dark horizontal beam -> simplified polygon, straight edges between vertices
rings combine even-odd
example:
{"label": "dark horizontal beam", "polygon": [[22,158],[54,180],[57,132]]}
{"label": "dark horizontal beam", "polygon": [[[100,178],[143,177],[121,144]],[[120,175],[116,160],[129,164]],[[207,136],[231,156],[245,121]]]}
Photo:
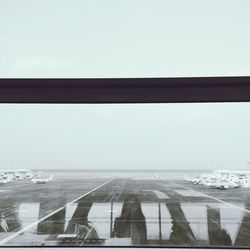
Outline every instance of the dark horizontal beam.
{"label": "dark horizontal beam", "polygon": [[133,78],[89,79],[0,79],[0,102],[3,103],[153,103],[176,102],[223,102],[250,101],[250,77],[203,77],[201,78]]}

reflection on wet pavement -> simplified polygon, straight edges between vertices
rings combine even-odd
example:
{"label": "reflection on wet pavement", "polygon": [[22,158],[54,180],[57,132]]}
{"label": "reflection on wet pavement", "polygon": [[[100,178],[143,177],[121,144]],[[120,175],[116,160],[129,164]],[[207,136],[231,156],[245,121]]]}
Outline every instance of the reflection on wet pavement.
{"label": "reflection on wet pavement", "polygon": [[139,244],[144,244],[146,243],[147,235],[147,231],[146,226],[145,217],[142,211],[141,204],[136,194],[127,194],[127,196],[125,197],[122,209],[121,215],[115,219],[113,233],[112,237],[113,236],[119,238],[131,238],[132,244],[136,245]]}
{"label": "reflection on wet pavement", "polygon": [[120,180],[114,180],[104,186],[66,206],[67,200],[62,196],[58,205],[63,207],[59,211],[41,220],[48,209],[51,201],[47,199],[36,202],[22,202],[16,203],[12,198],[12,202],[0,202],[0,243],[4,239],[35,222],[40,221],[3,244],[8,246],[39,245],[77,246],[92,245],[138,245],[195,246],[250,246],[250,214],[246,210],[250,209],[249,204],[241,202],[237,203],[237,207],[224,203],[216,202],[212,199],[205,202],[203,196],[198,197],[194,191],[194,201],[186,201],[186,192],[182,197],[180,191],[178,197],[174,196],[175,187],[160,186],[156,181],[143,181],[124,179]]}

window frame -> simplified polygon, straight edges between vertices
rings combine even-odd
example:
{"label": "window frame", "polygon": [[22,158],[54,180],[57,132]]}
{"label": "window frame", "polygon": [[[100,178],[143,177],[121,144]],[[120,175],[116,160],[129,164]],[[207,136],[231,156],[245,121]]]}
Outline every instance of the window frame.
{"label": "window frame", "polygon": [[[246,102],[250,101],[250,77],[194,77],[190,78],[98,78],[80,79],[74,78],[70,79],[60,78],[42,78],[0,79],[0,103],[69,103],[100,103],[98,104],[107,103],[185,103],[208,102]],[[133,246],[132,248],[141,248],[145,249],[160,248],[167,249],[167,248],[208,249],[228,249],[228,247],[194,247],[186,246],[180,247],[158,246]],[[87,246],[83,249],[116,248],[130,249],[132,247],[116,246]],[[29,246],[28,248],[48,249],[53,248],[63,248],[52,246]],[[1,246],[1,248],[26,248],[21,246],[9,247],[11,246]],[[63,247],[64,248],[82,248],[81,246]],[[233,248],[234,249],[248,249],[247,247]]]}
{"label": "window frame", "polygon": [[243,102],[250,101],[250,77],[195,77],[193,78],[95,78],[83,79],[44,78],[0,79],[0,103],[167,103],[206,102]]}

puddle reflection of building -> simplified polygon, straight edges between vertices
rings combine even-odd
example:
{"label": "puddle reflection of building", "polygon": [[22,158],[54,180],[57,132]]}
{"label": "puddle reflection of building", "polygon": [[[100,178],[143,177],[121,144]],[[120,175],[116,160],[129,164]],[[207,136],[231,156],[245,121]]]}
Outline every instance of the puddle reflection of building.
{"label": "puddle reflection of building", "polygon": [[[249,223],[246,221],[250,222],[250,218],[249,214],[244,211],[245,205],[241,203],[239,203],[235,206],[229,204],[219,203],[182,203],[181,206],[184,216],[190,227],[194,235],[195,240],[189,244],[203,245],[224,246],[230,246],[234,245],[241,246],[249,246],[250,242],[248,239],[247,235],[249,235],[250,231]],[[173,220],[177,218],[174,216]]]}
{"label": "puddle reflection of building", "polygon": [[[111,210],[104,213],[104,217],[100,219],[100,211],[109,204],[85,199],[78,203],[74,203],[46,220],[39,225],[39,229],[41,234],[41,224],[44,228],[44,234],[71,234],[76,233],[82,237],[88,235],[87,240],[96,240],[102,238],[102,240],[115,237],[118,238],[131,238],[133,244],[145,244],[149,241],[154,244],[181,245],[196,245],[203,244],[225,246],[235,245],[240,246],[249,246],[250,242],[248,235],[250,231],[250,215],[237,208],[218,203],[208,205],[201,203],[188,203],[184,204],[178,203],[140,203],[136,194],[126,195],[123,205],[110,202]],[[110,211],[110,217],[107,215]]]}
{"label": "puddle reflection of building", "polygon": [[77,206],[73,215],[67,227],[66,226],[65,234],[77,234],[77,238],[82,241],[82,243],[85,241],[95,241],[99,240],[99,237],[95,229],[91,224],[91,223],[88,219],[88,215],[90,211],[94,201],[82,200],[77,204]]}
{"label": "puddle reflection of building", "polygon": [[20,227],[21,229],[21,223],[19,219],[17,209],[14,203],[6,203],[4,204],[0,204],[0,233],[11,232],[19,229]]}
{"label": "puddle reflection of building", "polygon": [[[77,234],[78,239],[68,244],[76,245],[80,242],[91,243],[115,237],[118,238],[130,238],[133,245],[146,244],[150,244],[200,246],[198,244],[216,246],[250,246],[250,214],[237,207],[221,203],[193,203],[163,202],[159,203],[153,202],[139,202],[139,195],[129,194],[125,197],[123,202],[103,202],[88,196],[77,203],[71,204],[51,216],[34,227],[36,230],[28,230],[33,234],[44,234],[48,241],[51,240],[61,241],[57,236],[61,234],[69,235],[72,234]],[[39,219],[46,209],[48,204],[44,203],[26,203],[14,204],[0,204],[0,232],[2,236],[7,232],[12,232],[20,229]],[[237,206],[250,210],[249,204],[237,204]],[[33,240],[31,234],[29,240]],[[108,207],[112,209],[104,210]]]}
{"label": "puddle reflection of building", "polygon": [[[245,215],[242,221],[239,229],[238,232],[234,246],[244,246],[249,247],[250,245],[250,213],[245,213]],[[245,206],[246,209],[250,211],[250,204],[248,203],[246,203]]]}
{"label": "puddle reflection of building", "polygon": [[131,238],[132,242],[132,244],[136,245],[139,244],[146,244],[147,240],[147,231],[146,226],[145,217],[142,212],[141,205],[141,204],[136,194],[128,194],[125,198],[124,200],[124,204],[123,204],[121,216],[115,218],[114,226],[112,234],[113,237],[122,238]]}
{"label": "puddle reflection of building", "polygon": [[2,214],[0,214],[0,232],[8,232],[9,230],[8,223],[7,225],[6,217]]}
{"label": "puddle reflection of building", "polygon": [[184,214],[181,208],[181,207],[180,203],[177,203],[173,204],[166,204],[172,218],[172,231],[170,235],[169,241],[175,245],[189,244],[195,240],[195,237]]}
{"label": "puddle reflection of building", "polygon": [[232,245],[232,241],[229,234],[228,234],[226,230],[221,228],[221,224],[220,209],[218,208],[213,208],[207,207],[208,226],[209,244],[212,245],[230,246]]}
{"label": "puddle reflection of building", "polygon": [[172,226],[171,221],[172,221],[170,213],[165,204],[165,203],[161,202],[157,203],[153,202],[143,202],[141,203],[142,209],[142,211],[145,217],[147,230],[147,241],[150,245],[151,243],[158,244],[164,244],[165,241],[169,239],[171,231]]}
{"label": "puddle reflection of building", "polygon": [[[67,209],[63,208],[65,209],[60,210],[56,213],[51,215],[51,216],[44,220],[39,223],[37,227],[37,234],[48,234],[46,235],[60,234],[64,232],[65,214],[65,210]],[[50,206],[49,201],[44,201],[40,203],[39,216],[39,218],[45,216],[44,211],[48,211],[48,209]],[[61,203],[62,207],[65,203],[65,201],[63,205],[63,201],[61,201]]]}
{"label": "puddle reflection of building", "polygon": [[[51,235],[51,237],[47,239],[49,240],[53,238],[63,243],[80,244],[86,240],[97,240],[99,239],[98,235],[95,230],[90,224],[88,220],[88,215],[91,208],[93,204],[93,202],[86,199],[81,199],[78,203],[74,203],[70,204],[63,209],[52,215],[43,221],[38,224],[37,234],[42,234]],[[60,235],[62,236],[59,238],[55,238]]]}

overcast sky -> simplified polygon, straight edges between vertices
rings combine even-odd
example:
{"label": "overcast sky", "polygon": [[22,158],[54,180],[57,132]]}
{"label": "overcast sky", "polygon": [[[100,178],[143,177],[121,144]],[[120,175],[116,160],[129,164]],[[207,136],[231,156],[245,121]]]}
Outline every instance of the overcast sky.
{"label": "overcast sky", "polygon": [[221,103],[199,104],[106,104],[56,105],[0,104],[1,125],[0,134],[0,169],[8,168],[57,169],[132,169],[154,169],[176,170],[187,169],[237,169],[250,170],[250,103]]}
{"label": "overcast sky", "polygon": [[0,77],[125,77],[148,76],[202,76],[235,75],[250,75],[250,13],[250,0],[89,0],[0,0]]}
{"label": "overcast sky", "polygon": [[[250,75],[250,0],[83,0],[0,0],[0,77],[124,77],[215,76]],[[250,115],[250,104],[241,104],[220,104],[112,105],[0,105],[0,168],[23,168],[104,169],[122,168],[127,169],[198,169],[205,168],[246,169],[250,160]]]}

